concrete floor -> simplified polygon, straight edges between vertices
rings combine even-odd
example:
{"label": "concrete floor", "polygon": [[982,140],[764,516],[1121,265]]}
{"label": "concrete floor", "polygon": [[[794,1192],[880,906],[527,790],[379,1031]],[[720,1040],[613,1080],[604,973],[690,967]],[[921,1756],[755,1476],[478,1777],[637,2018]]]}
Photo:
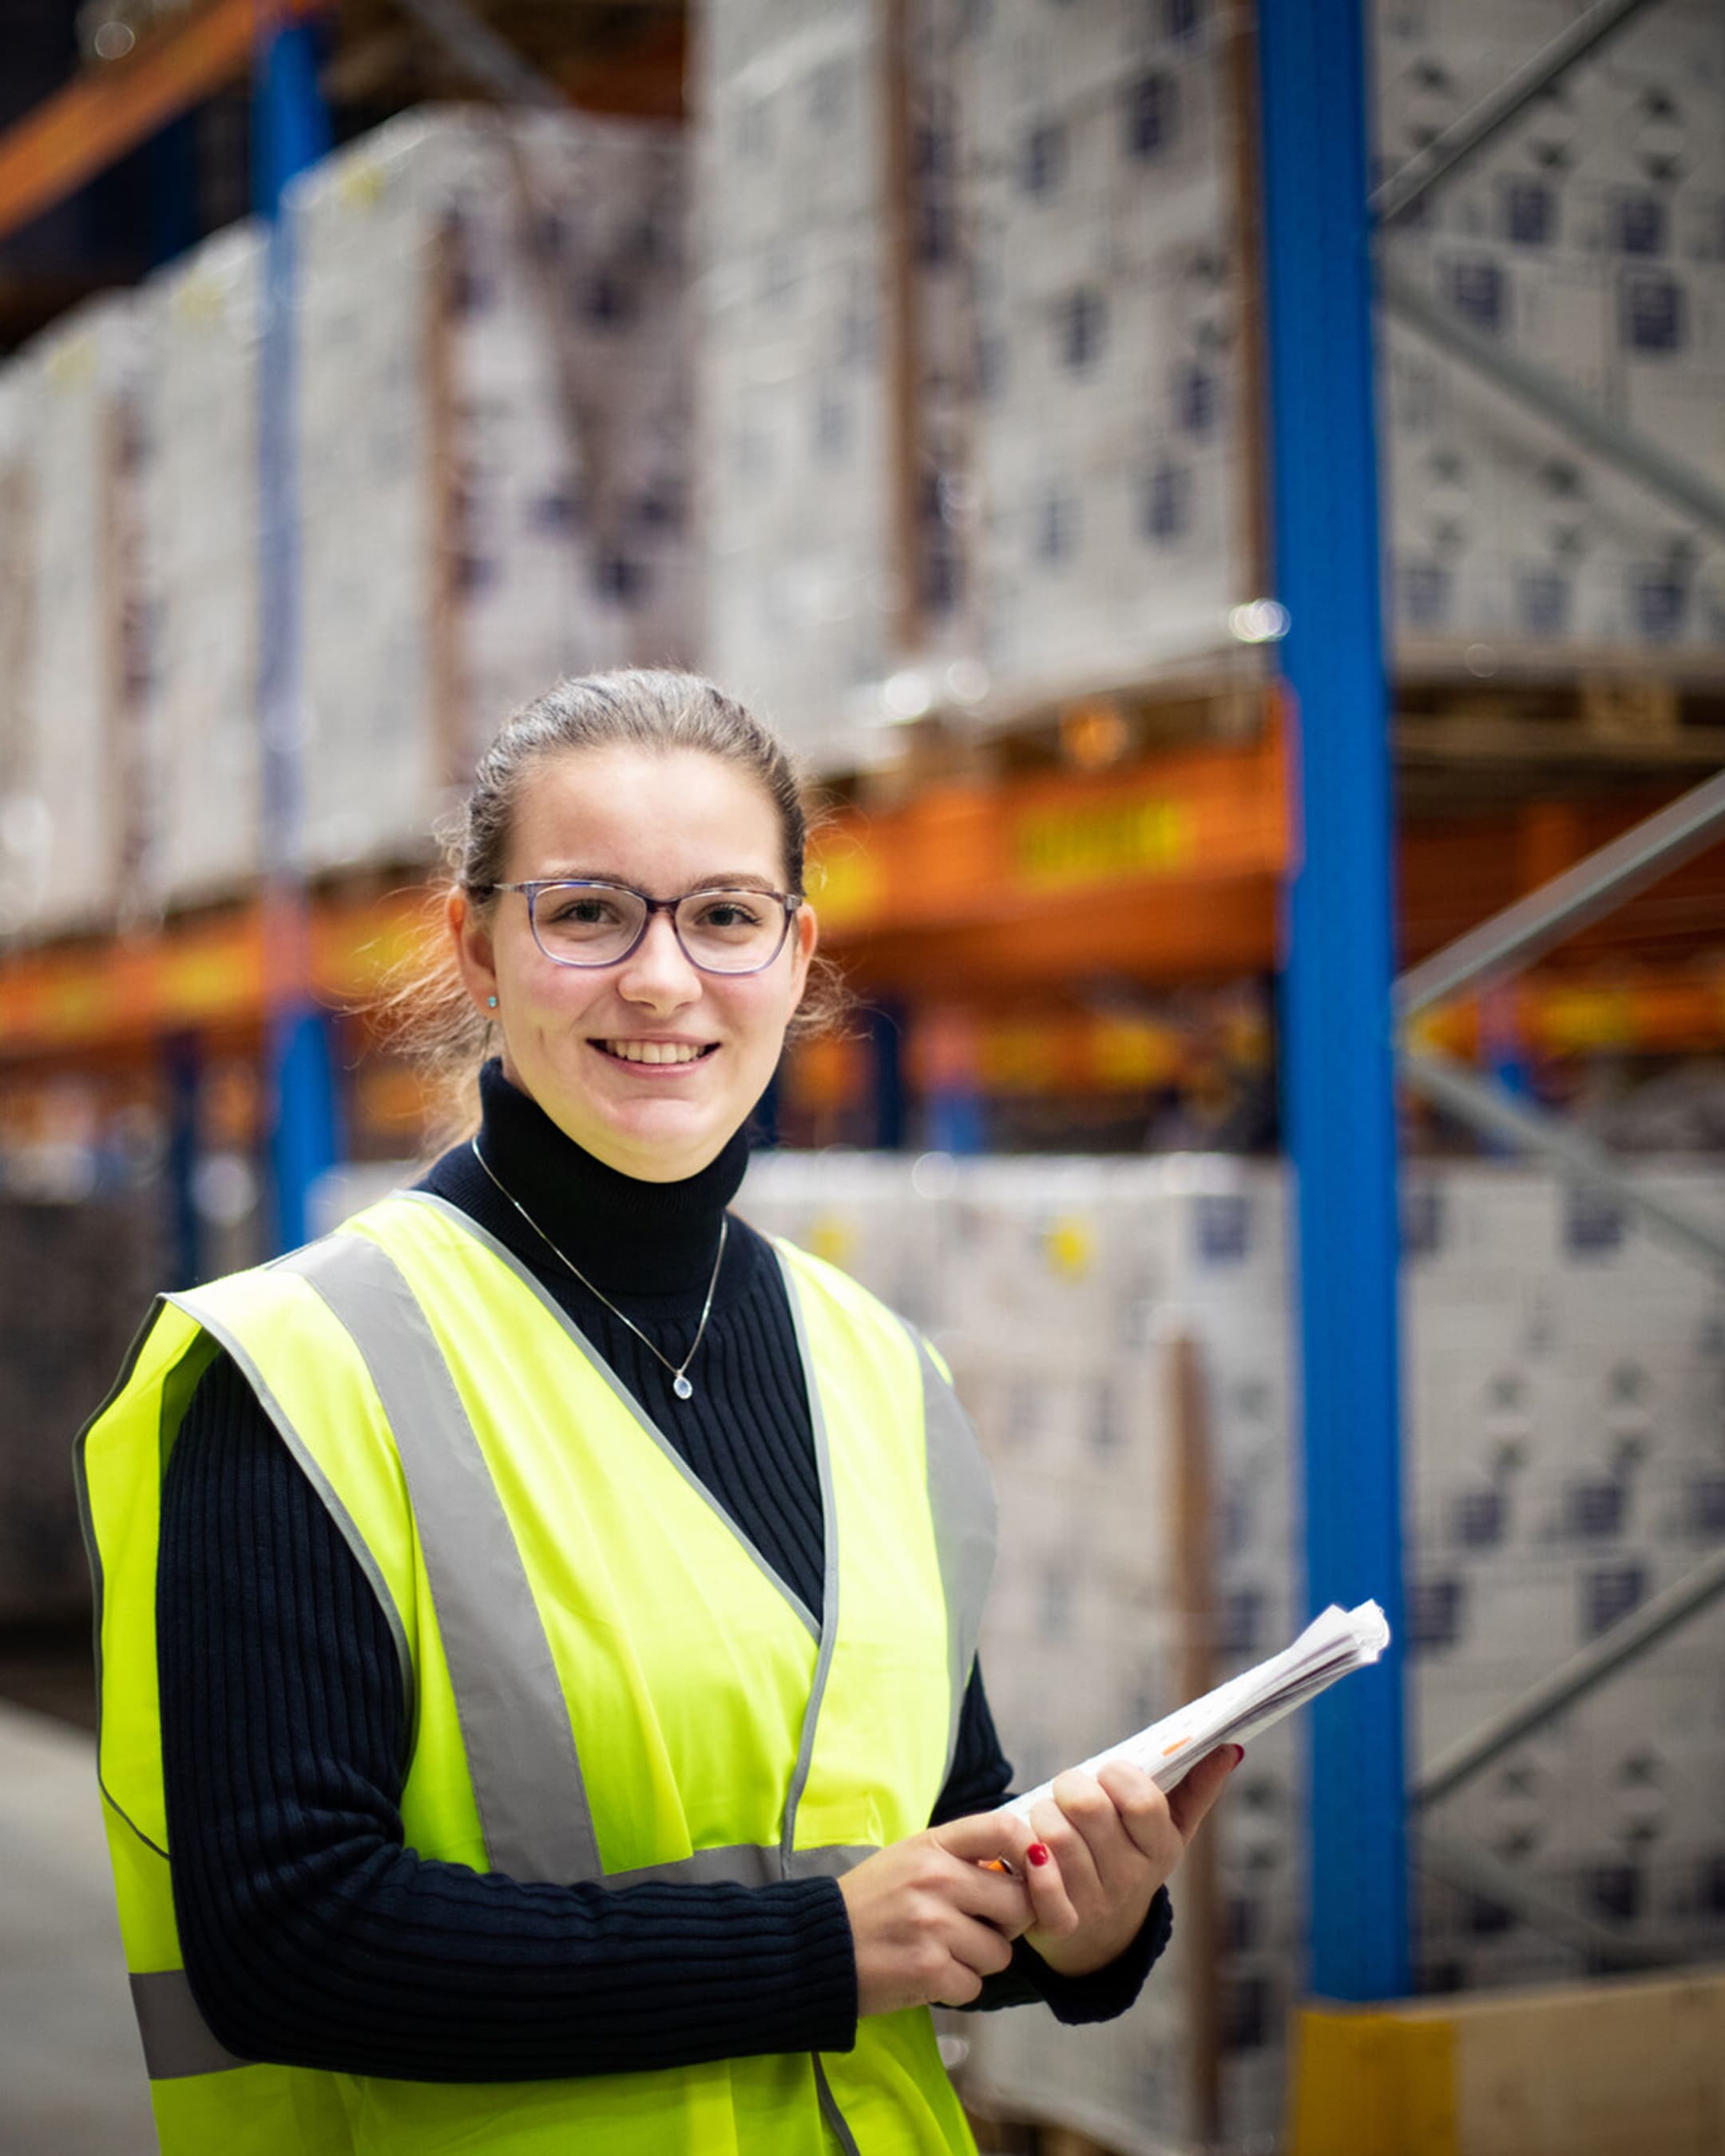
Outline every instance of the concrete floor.
{"label": "concrete floor", "polygon": [[0,1702],[0,2145],[8,2156],[152,2156],[157,2148],[139,2045],[127,1992],[95,1781],[94,1741],[86,1732],[32,1711]]}

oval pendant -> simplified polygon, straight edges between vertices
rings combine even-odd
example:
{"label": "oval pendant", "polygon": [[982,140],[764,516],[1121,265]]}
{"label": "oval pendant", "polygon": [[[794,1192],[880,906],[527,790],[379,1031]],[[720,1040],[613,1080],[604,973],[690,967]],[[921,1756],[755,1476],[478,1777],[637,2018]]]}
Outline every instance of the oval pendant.
{"label": "oval pendant", "polygon": [[686,1376],[678,1372],[674,1377],[673,1389],[675,1395],[679,1399],[685,1400],[692,1397],[693,1389],[692,1384]]}

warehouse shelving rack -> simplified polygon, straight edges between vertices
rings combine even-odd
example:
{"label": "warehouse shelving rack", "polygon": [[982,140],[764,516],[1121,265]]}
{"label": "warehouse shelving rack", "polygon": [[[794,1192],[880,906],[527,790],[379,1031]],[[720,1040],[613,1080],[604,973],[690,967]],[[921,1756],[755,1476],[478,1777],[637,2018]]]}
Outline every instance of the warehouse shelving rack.
{"label": "warehouse shelving rack", "polygon": [[[1717,781],[1548,892],[1392,984],[1391,736],[1379,603],[1371,352],[1373,227],[1396,218],[1650,0],[1605,0],[1373,198],[1368,194],[1366,71],[1359,11],[1314,0],[1260,0],[1257,18],[1274,591],[1290,611],[1271,721],[1245,746],[1178,751],[1093,777],[937,790],[914,804],[839,818],[825,844],[832,941],[888,978],[916,936],[922,963],[974,961],[963,915],[893,922],[862,855],[932,867],[932,891],[960,860],[1024,863],[1027,828],[1081,863],[1105,803],[1140,789],[1142,857],[1036,901],[1088,908],[1107,887],[1147,965],[1141,900],[1152,895],[1227,968],[1284,960],[1286,1115],[1299,1196],[1308,1578],[1323,1599],[1376,1594],[1396,1614],[1399,1600],[1394,1068],[1398,1024],[1407,1029],[1403,1077],[1453,1113],[1600,1182],[1615,1168],[1459,1065],[1478,1032],[1463,996],[1590,911],[1717,840],[1725,808]],[[270,882],[264,896],[150,935],[18,953],[0,964],[0,1040],[13,1059],[167,1053],[183,1093],[187,1044],[205,1031],[270,1031],[278,1088],[282,1240],[303,1229],[305,1188],[338,1152],[328,1009],[363,997],[422,926],[416,898],[307,895],[294,870],[293,685],[278,665],[264,676],[271,747]],[[17,228],[201,98],[251,73],[259,121],[259,208],[266,213],[326,136],[310,41],[334,0],[204,0],[146,38],[126,64],[79,80],[0,140],[0,234]],[[1331,1696],[1313,1717],[1312,1989],[1339,1999],[1388,1999],[1407,1990],[1404,1749],[1397,1671]],[[1389,277],[1377,295],[1447,350],[1574,427],[1590,445],[1714,526],[1725,526],[1725,499],[1711,482],[1512,366]],[[1625,991],[1625,1024],[1706,1030],[1712,989],[1676,973]],[[1643,712],[1629,722],[1637,768],[1672,768],[1717,754],[1717,716],[1686,727]],[[268,649],[290,649],[295,572],[284,517],[266,559]],[[1462,752],[1436,730],[1486,721],[1432,707],[1402,722],[1403,738],[1435,758]],[[1579,696],[1574,738],[1583,757],[1615,755],[1609,705]],[[1599,988],[1527,983],[1524,1024],[1563,1025],[1557,1003]],[[277,246],[270,304],[279,331],[290,290],[291,263]],[[287,403],[279,346],[271,395],[279,421]],[[452,20],[465,12],[424,0],[409,12]],[[1620,670],[1605,654],[1591,671],[1609,684]],[[1507,754],[1501,727],[1481,756]],[[1635,691],[1645,661],[1621,669]]]}
{"label": "warehouse shelving rack", "polygon": [[[1725,824],[1725,773],[1713,778],[1391,983],[1389,799],[1370,332],[1374,285],[1378,303],[1702,523],[1725,530],[1725,495],[1712,480],[1470,329],[1371,259],[1375,229],[1403,215],[1651,0],[1601,0],[1368,199],[1365,63],[1358,14],[1290,0],[1263,0],[1260,7],[1276,577],[1292,627],[1279,656],[1300,711],[1296,783],[1302,834],[1291,881],[1286,988],[1286,1093],[1296,1201],[1307,1580],[1313,1595],[1366,1594],[1375,1574],[1400,1593],[1396,1283],[1399,1250],[1393,1128],[1394,1029],[1457,991],[1506,974],[1715,843]],[[1338,2000],[1387,1999],[1408,1989],[1404,1763],[1399,1685],[1343,1689],[1312,1714],[1312,1989]],[[1640,1190],[1597,1146],[1429,1045],[1410,1041],[1398,1057],[1403,1081],[1467,1124],[1630,1203],[1645,1225],[1712,1270],[1725,1265],[1717,1233]],[[1715,1597],[1725,1578],[1717,1561],[1620,1623],[1569,1666],[1431,1767],[1410,1791],[1416,1813]],[[1494,1872],[1491,1887],[1525,1907],[1527,1897]]]}

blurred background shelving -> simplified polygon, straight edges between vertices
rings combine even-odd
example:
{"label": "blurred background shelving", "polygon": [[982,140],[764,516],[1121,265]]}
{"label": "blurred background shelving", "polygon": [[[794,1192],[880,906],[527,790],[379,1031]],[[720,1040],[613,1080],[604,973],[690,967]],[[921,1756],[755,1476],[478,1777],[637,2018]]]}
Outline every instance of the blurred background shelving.
{"label": "blurred background shelving", "polygon": [[[481,171],[486,120],[470,102],[470,174],[449,142],[372,154],[392,117],[427,101],[492,94],[500,73],[540,99],[671,129],[667,171],[691,161],[724,210],[706,216],[654,300],[683,340],[655,410],[603,414],[619,438],[654,434],[658,468],[614,482],[629,498],[581,502],[603,396],[518,259],[492,333],[555,346],[526,393],[487,387],[483,355],[461,358],[459,241],[439,236],[398,290],[429,323],[373,352],[376,367],[447,378],[424,383],[424,459],[399,492],[414,562],[367,656],[404,655],[400,732],[377,737],[415,778],[367,829],[354,797],[380,792],[320,731],[375,724],[376,685],[350,696],[312,681],[301,862],[316,896],[319,985],[350,993],[372,961],[354,875],[424,872],[423,830],[475,733],[558,665],[645,654],[696,660],[739,681],[803,737],[839,804],[824,910],[834,946],[906,1028],[903,1078],[873,1086],[913,1117],[967,1029],[998,1034],[1016,1007],[1050,1047],[1040,1059],[985,1055],[986,1071],[1017,1070],[991,1111],[996,1143],[1042,1070],[1041,1138],[1177,1128],[1164,1085],[1131,1099],[1133,1055],[1098,1057],[1096,1009],[1151,1035],[1224,1031],[1253,991],[1266,1016],[1249,1029],[1267,1056],[1281,863],[1271,839],[1236,869],[1164,829],[1161,858],[1065,870],[1036,900],[1040,949],[988,917],[965,929],[916,851],[985,826],[1004,835],[1035,784],[1156,793],[1194,783],[1194,756],[1243,776],[1276,731],[1259,629],[1236,618],[1266,584],[1249,26],[1201,8],[1137,31],[1119,19],[1085,31],[1065,74],[1043,86],[933,5],[904,18],[834,11],[824,43],[783,45],[789,17],[716,9],[703,43],[676,4],[444,8],[376,3],[286,9],[316,38],[317,86],[336,150],[296,210],[312,254],[341,246],[342,208],[390,157],[490,205],[466,243],[511,255],[509,186]],[[21,353],[8,379],[91,363],[88,338],[113,376],[68,443],[122,535],[85,550],[83,600],[64,606],[62,634],[92,652],[80,608],[95,607],[110,644],[104,683],[30,666],[46,663],[19,536],[28,457],[1,450],[12,598],[0,620],[6,670],[5,901],[13,952],[0,963],[8,1097],[31,1097],[75,1062],[149,1061],[149,1043],[216,1027],[225,1050],[264,1019],[248,891],[262,870],[248,683],[256,675],[255,429],[262,244],[237,223],[251,201],[250,4],[18,9],[11,133],[0,144],[1,336],[16,346],[64,314],[69,299],[146,279],[136,300],[105,301]],[[1394,729],[1404,819],[1402,950],[1411,961],[1715,764],[1725,738],[1717,542],[1573,447],[1562,449],[1397,323],[1386,332]],[[1507,341],[1691,429],[1673,444],[1706,457],[1717,339],[1702,221],[1712,176],[1703,108],[1682,110],[1665,55],[1706,32],[1674,4],[1563,83],[1494,151],[1389,237],[1409,271],[1497,306]],[[1707,958],[1713,875],[1705,864],[1564,954],[1493,1021],[1525,1007],[1527,1046],[1555,1092],[1722,1049]],[[1380,162],[1391,167],[1465,104],[1487,71],[1477,24],[1387,12],[1378,24]],[[880,1058],[827,1045],[786,1073],[786,1133],[900,1112],[869,1096]],[[311,665],[354,670],[359,650],[330,633],[350,562],[316,536],[345,512],[305,505]],[[365,391],[302,448],[312,488],[320,463],[363,450]],[[519,612],[441,603],[449,579],[515,578]],[[78,890],[32,894],[44,852],[86,835]],[[584,578],[623,599],[607,621],[546,629]],[[307,273],[327,312],[302,357],[351,328],[338,270]],[[846,57],[870,61],[834,137],[822,125],[823,83],[842,83]],[[1064,962],[1065,907],[1096,937],[1076,994]],[[869,352],[845,356],[845,305],[878,298]],[[501,560],[511,519],[541,521],[538,561]],[[1134,536],[1152,584],[1094,572]],[[33,725],[44,728],[64,799],[31,779]],[[619,634],[649,568],[679,588]],[[198,442],[183,409],[227,410],[228,434]],[[747,130],[778,127],[752,194]],[[701,500],[700,560],[667,531]],[[1658,315],[1646,277],[1676,279],[1675,326]],[[1590,112],[1615,121],[1612,155],[1586,149]],[[752,484],[727,484],[724,458],[773,465]],[[536,497],[520,474],[541,456],[562,467]],[[1218,806],[1219,828],[1255,830],[1256,808]],[[557,521],[591,509],[607,527],[578,540]],[[896,896],[863,904],[855,861]],[[1476,1036],[1478,1014],[1455,1014],[1451,1037]]]}
{"label": "blurred background shelving", "polygon": [[[793,740],[825,793],[810,889],[859,1004],[848,1031],[793,1050],[762,1112],[758,1205],[973,1350],[981,1319],[916,1257],[917,1235],[963,1268],[993,1239],[1070,1317],[1065,1337],[988,1270],[1022,1337],[1009,1382],[973,1363],[979,1423],[1019,1494],[1117,1455],[1159,1460],[1168,1430],[1120,1403],[1159,1378],[1168,1312],[1191,1308],[1211,1371],[1230,1654],[1275,1645],[1299,1470],[1267,1432],[1299,1419],[1285,1363],[1254,1343],[1286,1325],[1289,886],[1303,864],[1302,760],[1332,713],[1290,692],[1276,566],[1259,29],[1278,11],[1199,0],[6,0],[0,178],[0,1689],[88,1713],[84,1578],[63,1456],[156,1288],[260,1260],[422,1157],[431,1105],[372,1007],[434,917],[433,824],[499,717],[558,673],[627,663],[693,663],[752,699]],[[1725,31],[1708,0],[1378,0],[1365,8],[1377,178],[1396,183],[1553,41],[1612,23],[1429,194],[1383,214],[1375,348],[1398,965],[1413,967],[1591,856],[1725,764]],[[1399,1100],[1412,1369],[1406,1417],[1416,1697],[1436,1730],[1577,1643],[1591,1619],[1534,1625],[1526,1669],[1491,1664],[1487,1609],[1563,1596],[1638,1597],[1717,1536],[1717,1284],[1685,1299],[1627,1230],[1411,1087]],[[1516,974],[1422,1009],[1406,1033],[1717,1211],[1725,1143],[1725,842],[1683,863]],[[1192,2031],[1166,2019],[1107,2054],[1106,2118],[1073,2093],[1089,2068],[978,2048],[977,2087],[1062,2091],[1045,2125],[1270,2146],[1299,1954],[1293,1754],[1275,1755],[1223,1861],[1227,1943],[1181,1980],[1227,2002],[1197,2084],[1171,2064]],[[1598,1802],[1558,1871],[1577,1906],[1629,1894],[1655,1959],[1725,1952],[1725,1841],[1692,1822],[1646,1857],[1601,1790],[1645,1752],[1675,1791],[1700,1665],[1672,1666],[1646,1729],[1601,1721],[1562,1765]],[[1425,1989],[1609,1966],[1452,1871],[1424,1888]],[[1589,1539],[1563,1497],[1474,1545],[1518,1446],[1550,1484],[1619,1488],[1620,1526]],[[1671,1474],[1635,1485],[1635,1384],[1669,1408]],[[1282,1512],[1242,1528],[1245,1486],[1281,1476]],[[1037,1545],[1054,1636],[1076,1589]],[[1621,1265],[1625,1286],[1603,1316],[1586,1268]],[[1477,1837],[1514,1840],[1481,1795]]]}

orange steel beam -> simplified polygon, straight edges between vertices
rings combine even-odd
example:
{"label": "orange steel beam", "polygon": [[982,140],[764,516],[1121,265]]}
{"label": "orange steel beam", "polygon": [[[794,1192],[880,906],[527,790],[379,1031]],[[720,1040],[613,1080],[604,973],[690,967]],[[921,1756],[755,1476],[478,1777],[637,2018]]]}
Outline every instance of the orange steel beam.
{"label": "orange steel beam", "polygon": [[895,993],[912,999],[998,1000],[1036,989],[1065,989],[1101,978],[1120,978],[1147,985],[1220,979],[1271,971],[1276,960],[1278,886],[1272,875],[1206,880],[1178,879],[1073,899],[1032,911],[1016,911],[990,919],[830,941],[828,947],[860,993]]}
{"label": "orange steel beam", "polygon": [[1289,864],[1288,810],[1282,756],[1274,738],[1250,748],[1207,748],[1165,755],[1137,767],[1086,777],[1060,775],[1008,784],[945,786],[892,813],[842,813],[821,829],[813,844],[809,891],[827,939],[838,947],[902,934],[998,926],[1009,920],[1045,920],[1105,908],[1130,910],[1177,887],[1274,880]]}
{"label": "orange steel beam", "polygon": [[205,5],[147,33],[126,58],[88,68],[0,136],[0,239],[13,232],[59,203],[178,115],[249,71],[259,35],[270,25],[325,12],[335,0],[206,0]]}
{"label": "orange steel beam", "polygon": [[[123,936],[49,950],[21,952],[0,962],[0,1060],[92,1051],[172,1030],[253,1024],[264,1011],[268,959],[264,910],[254,901],[228,912],[134,937]],[[312,992],[331,1009],[363,1010],[407,953],[422,942],[430,924],[424,894],[405,892],[376,902],[331,902],[314,906],[309,936]]]}
{"label": "orange steel beam", "polygon": [[[1190,751],[1097,777],[1056,776],[995,788],[945,788],[892,814],[838,819],[822,835],[810,888],[827,942],[862,986],[896,985],[912,993],[1066,979],[1101,972],[1181,978],[1264,970],[1273,962],[1276,879],[1287,858],[1287,818],[1281,756],[1273,742],[1260,747]],[[0,957],[0,1060],[96,1050],[172,1028],[254,1023],[264,1007],[271,953],[263,909],[255,901],[218,916],[177,923],[150,937],[101,938]],[[332,1008],[362,1009],[413,945],[436,930],[420,891],[371,905],[329,899],[312,906],[307,953],[313,995]]]}
{"label": "orange steel beam", "polygon": [[[1725,961],[1709,963],[1642,968],[1632,973],[1602,968],[1556,977],[1532,974],[1505,984],[1497,992],[1515,1039],[1533,1053],[1554,1057],[1613,1050],[1654,1054],[1716,1053],[1725,1043]],[[1414,1021],[1411,1036],[1416,1046],[1471,1058],[1481,1051],[1483,1029],[1478,1000],[1466,998],[1422,1014]]]}

